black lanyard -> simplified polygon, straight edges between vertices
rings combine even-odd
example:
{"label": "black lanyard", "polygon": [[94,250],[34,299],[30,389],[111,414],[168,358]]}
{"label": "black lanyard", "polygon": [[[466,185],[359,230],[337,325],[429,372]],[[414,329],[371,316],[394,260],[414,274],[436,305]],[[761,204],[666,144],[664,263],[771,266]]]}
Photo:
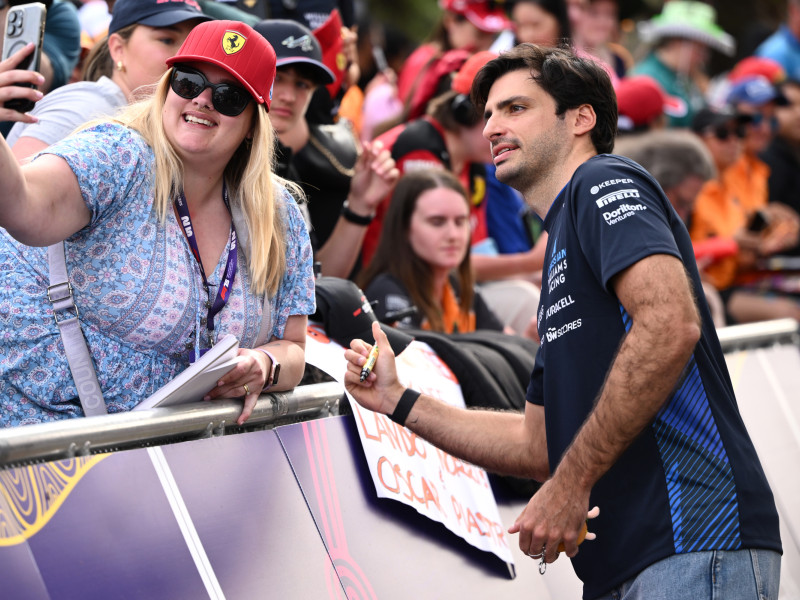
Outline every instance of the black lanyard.
{"label": "black lanyard", "polygon": [[[189,211],[184,195],[182,191],[180,195],[174,202],[175,208],[185,236],[198,265],[208,299],[206,303],[207,309],[207,326],[209,334],[209,343],[213,345],[214,318],[226,305],[237,272],[238,262],[236,247],[236,234],[232,221],[229,238],[229,250],[225,268],[219,288],[214,302],[210,302],[210,288],[202,262],[193,228]],[[230,212],[230,206],[226,187],[223,183],[223,201]],[[204,349],[199,351],[201,355],[208,349]]]}

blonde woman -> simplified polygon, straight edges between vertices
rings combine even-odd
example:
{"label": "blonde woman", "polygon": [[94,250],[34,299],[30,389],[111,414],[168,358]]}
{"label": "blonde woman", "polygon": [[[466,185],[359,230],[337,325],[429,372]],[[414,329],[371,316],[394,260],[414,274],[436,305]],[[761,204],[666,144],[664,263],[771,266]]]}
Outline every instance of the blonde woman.
{"label": "blonde woman", "polygon": [[7,230],[0,235],[0,314],[8,315],[0,341],[0,424],[12,426],[83,415],[47,297],[48,267],[42,247],[65,239],[67,264],[81,324],[109,412],[129,410],[189,365],[225,333],[240,339],[239,363],[206,398],[246,397],[239,424],[249,416],[261,389],[286,390],[298,384],[303,373],[306,317],[315,310],[311,247],[300,211],[284,186],[271,172],[273,135],[267,114],[275,71],[275,53],[269,43],[249,26],[233,21],[212,21],[197,26],[187,38],[150,99],[132,106],[113,121],[94,125],[54,145],[28,165],[19,168],[6,143],[0,144],[0,225]]}

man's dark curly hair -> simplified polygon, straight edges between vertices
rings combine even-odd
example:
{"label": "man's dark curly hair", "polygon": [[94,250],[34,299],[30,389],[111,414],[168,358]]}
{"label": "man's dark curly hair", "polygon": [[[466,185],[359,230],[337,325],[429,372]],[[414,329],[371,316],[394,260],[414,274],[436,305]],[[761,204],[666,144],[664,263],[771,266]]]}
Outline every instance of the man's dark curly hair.
{"label": "man's dark curly hair", "polygon": [[471,98],[480,113],[484,110],[490,89],[496,80],[508,73],[520,70],[529,71],[531,78],[556,102],[556,115],[562,118],[566,111],[587,104],[592,106],[596,115],[596,124],[591,133],[591,139],[598,153],[610,153],[613,149],[617,128],[618,113],[616,96],[609,76],[603,67],[592,59],[577,56],[571,49],[562,47],[546,47],[525,43],[519,45],[487,63],[476,75],[471,90]]}

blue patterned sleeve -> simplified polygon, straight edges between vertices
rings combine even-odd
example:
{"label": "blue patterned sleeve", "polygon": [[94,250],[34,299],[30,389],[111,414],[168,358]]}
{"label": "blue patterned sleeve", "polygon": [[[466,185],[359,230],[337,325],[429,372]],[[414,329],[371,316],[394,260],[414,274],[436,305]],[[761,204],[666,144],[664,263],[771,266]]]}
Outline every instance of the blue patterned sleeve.
{"label": "blue patterned sleeve", "polygon": [[152,193],[142,193],[141,186],[152,186],[154,173],[152,151],[138,134],[118,124],[104,123],[69,136],[51,146],[43,152],[61,157],[66,161],[76,176],[84,200],[91,213],[90,227],[113,212],[120,210],[149,210],[149,207],[130,207],[129,198],[143,198],[152,204]]}
{"label": "blue patterned sleeve", "polygon": [[286,255],[286,270],[280,287],[272,305],[275,312],[272,335],[278,338],[283,337],[287,320],[291,315],[310,315],[316,311],[315,296],[315,287],[313,271],[313,255],[308,231],[300,210],[293,198],[287,191],[283,189],[280,201],[284,204],[282,212],[284,216]]}

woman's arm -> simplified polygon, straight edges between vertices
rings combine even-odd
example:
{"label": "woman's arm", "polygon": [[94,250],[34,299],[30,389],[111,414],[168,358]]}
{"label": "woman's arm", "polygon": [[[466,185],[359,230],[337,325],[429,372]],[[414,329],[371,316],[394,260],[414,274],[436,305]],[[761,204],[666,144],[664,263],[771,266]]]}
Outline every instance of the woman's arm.
{"label": "woman's arm", "polygon": [[90,220],[90,212],[83,200],[77,178],[65,159],[52,155],[46,155],[21,168],[4,139],[0,143],[0,225],[19,241],[29,246],[47,246],[65,239],[87,225]]}
{"label": "woman's arm", "polygon": [[267,384],[267,380],[272,369],[272,360],[260,347],[272,354],[280,365],[278,383],[268,388],[268,392],[285,391],[292,389],[298,385],[303,375],[305,367],[305,348],[307,321],[307,315],[292,315],[287,320],[283,339],[273,337],[266,345],[253,349],[239,348],[239,361],[236,367],[221,378],[216,388],[203,399],[245,397],[244,408],[237,422],[240,426],[249,418],[258,398]]}

